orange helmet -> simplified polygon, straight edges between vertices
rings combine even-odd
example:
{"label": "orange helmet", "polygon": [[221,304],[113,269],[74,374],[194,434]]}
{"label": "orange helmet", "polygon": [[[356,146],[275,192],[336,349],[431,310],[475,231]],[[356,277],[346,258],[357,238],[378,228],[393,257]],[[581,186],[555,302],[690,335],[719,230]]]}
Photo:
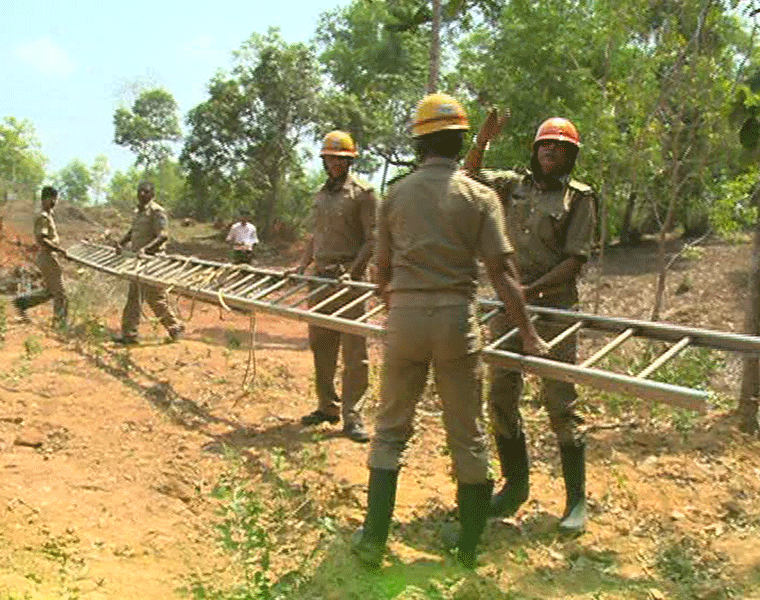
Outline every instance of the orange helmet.
{"label": "orange helmet", "polygon": [[469,130],[469,123],[466,113],[461,105],[456,99],[449,95],[436,93],[425,96],[417,106],[411,128],[412,134],[414,138],[444,130]]}
{"label": "orange helmet", "polygon": [[355,144],[350,134],[344,131],[336,130],[327,134],[324,138],[322,148],[320,152],[320,156],[339,156],[355,158],[358,154]]}
{"label": "orange helmet", "polygon": [[554,140],[567,142],[573,145],[577,148],[580,148],[580,138],[577,129],[572,122],[567,119],[559,117],[554,117],[548,119],[541,124],[538,129],[534,141],[534,147],[539,141],[548,140]]}

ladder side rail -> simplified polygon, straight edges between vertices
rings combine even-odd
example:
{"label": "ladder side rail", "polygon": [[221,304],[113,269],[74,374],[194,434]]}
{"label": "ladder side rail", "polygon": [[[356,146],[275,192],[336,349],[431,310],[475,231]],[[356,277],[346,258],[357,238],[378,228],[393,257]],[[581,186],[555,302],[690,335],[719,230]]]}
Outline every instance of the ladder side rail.
{"label": "ladder side rail", "polygon": [[[378,338],[384,336],[384,328],[379,325],[364,323],[358,323],[354,320],[331,316],[318,313],[311,313],[305,310],[284,307],[265,302],[240,297],[232,295],[224,295],[222,298],[225,304],[246,312],[253,310],[274,315],[293,319],[346,333],[368,337]],[[214,304],[219,305],[219,293],[196,289],[176,288],[176,293]]]}
{"label": "ladder side rail", "polygon": [[641,398],[665,403],[703,413],[707,411],[706,400],[708,396],[705,392],[671,384],[662,383],[568,363],[563,363],[540,357],[523,355],[499,350],[484,350],[482,355],[485,362],[510,369],[533,373],[541,377],[583,385],[587,385],[615,393],[622,393]]}
{"label": "ladder side rail", "polygon": [[536,307],[530,306],[529,310],[536,313],[554,320],[575,321],[582,319],[587,322],[587,328],[603,330],[618,333],[630,327],[636,328],[636,336],[675,343],[687,336],[691,338],[691,345],[700,346],[720,350],[756,354],[760,354],[760,336],[718,331],[689,327],[666,323],[631,319],[622,319],[545,307]]}

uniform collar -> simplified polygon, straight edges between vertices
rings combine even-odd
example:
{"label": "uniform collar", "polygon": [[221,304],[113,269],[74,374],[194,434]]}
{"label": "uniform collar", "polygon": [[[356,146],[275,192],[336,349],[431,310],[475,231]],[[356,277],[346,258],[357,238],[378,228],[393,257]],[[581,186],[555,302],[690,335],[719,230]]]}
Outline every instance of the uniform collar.
{"label": "uniform collar", "polygon": [[349,189],[352,183],[352,176],[350,172],[348,172],[341,185],[331,185],[331,180],[329,179],[324,183],[322,190],[330,192],[336,192],[341,190],[345,190]]}
{"label": "uniform collar", "polygon": [[565,174],[558,178],[547,178],[546,181],[550,184],[545,188],[539,187],[535,177],[531,171],[527,171],[527,175],[532,186],[543,191],[558,191],[565,188],[570,180],[570,174]]}
{"label": "uniform collar", "polygon": [[145,212],[149,209],[153,207],[155,203],[155,200],[150,200],[150,201],[143,206],[142,206],[138,204],[137,208],[137,212]]}

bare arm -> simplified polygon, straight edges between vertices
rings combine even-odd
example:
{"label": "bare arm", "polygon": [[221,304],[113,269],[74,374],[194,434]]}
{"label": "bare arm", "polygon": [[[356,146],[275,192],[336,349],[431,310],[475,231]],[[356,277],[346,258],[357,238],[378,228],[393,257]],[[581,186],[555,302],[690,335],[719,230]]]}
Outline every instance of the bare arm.
{"label": "bare arm", "polygon": [[168,236],[165,232],[160,233],[140,250],[146,254],[152,254],[164,243],[168,240]]}
{"label": "bare arm", "polygon": [[528,317],[525,301],[522,290],[515,278],[505,271],[505,261],[502,255],[485,259],[485,265],[490,280],[499,298],[503,304],[508,321],[515,324],[519,329],[523,342],[523,346],[526,353],[539,355],[547,353],[547,345],[538,335],[533,324]]}
{"label": "bare arm", "polygon": [[51,251],[60,253],[63,256],[68,258],[68,255],[65,249],[58,245],[54,243],[47,237],[42,237],[40,240],[41,244]]}

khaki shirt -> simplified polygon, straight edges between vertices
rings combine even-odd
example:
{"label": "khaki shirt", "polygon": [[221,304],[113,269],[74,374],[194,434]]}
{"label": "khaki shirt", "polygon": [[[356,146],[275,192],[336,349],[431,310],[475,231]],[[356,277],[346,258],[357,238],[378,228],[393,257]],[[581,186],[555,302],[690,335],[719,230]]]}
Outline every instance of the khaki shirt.
{"label": "khaki shirt", "polygon": [[593,190],[587,185],[571,180],[554,190],[541,190],[536,186],[531,172],[503,171],[484,171],[476,178],[496,190],[504,207],[507,231],[516,251],[515,257],[520,273],[523,285],[528,285],[547,273],[568,257],[575,256],[584,262],[589,258],[595,221],[595,198]]}
{"label": "khaki shirt", "polygon": [[373,242],[374,236],[376,207],[378,203],[377,196],[372,186],[348,174],[342,186],[337,189],[330,189],[327,183],[318,191],[313,201],[311,215],[311,225],[313,233],[313,255],[317,272],[333,265],[348,265],[355,259],[365,242]]}
{"label": "khaki shirt", "polygon": [[56,245],[59,245],[59,238],[53,217],[52,212],[43,211],[36,217],[34,225],[34,234],[37,246],[41,252],[51,253],[52,252],[43,242],[43,238]]}
{"label": "khaki shirt", "polygon": [[[167,225],[167,217],[165,211],[156,201],[151,201],[141,208],[139,206],[135,209],[131,229],[131,251],[138,251],[144,247],[162,233],[166,233]],[[164,249],[165,243],[154,250],[158,252]]]}
{"label": "khaki shirt", "polygon": [[421,291],[452,292],[473,296],[476,288],[478,271],[476,261],[477,256],[488,258],[511,253],[514,249],[505,233],[503,211],[495,192],[461,173],[455,160],[432,158],[425,161],[419,169],[393,185],[378,211],[378,254],[390,254],[392,271],[388,289],[393,292]]}

